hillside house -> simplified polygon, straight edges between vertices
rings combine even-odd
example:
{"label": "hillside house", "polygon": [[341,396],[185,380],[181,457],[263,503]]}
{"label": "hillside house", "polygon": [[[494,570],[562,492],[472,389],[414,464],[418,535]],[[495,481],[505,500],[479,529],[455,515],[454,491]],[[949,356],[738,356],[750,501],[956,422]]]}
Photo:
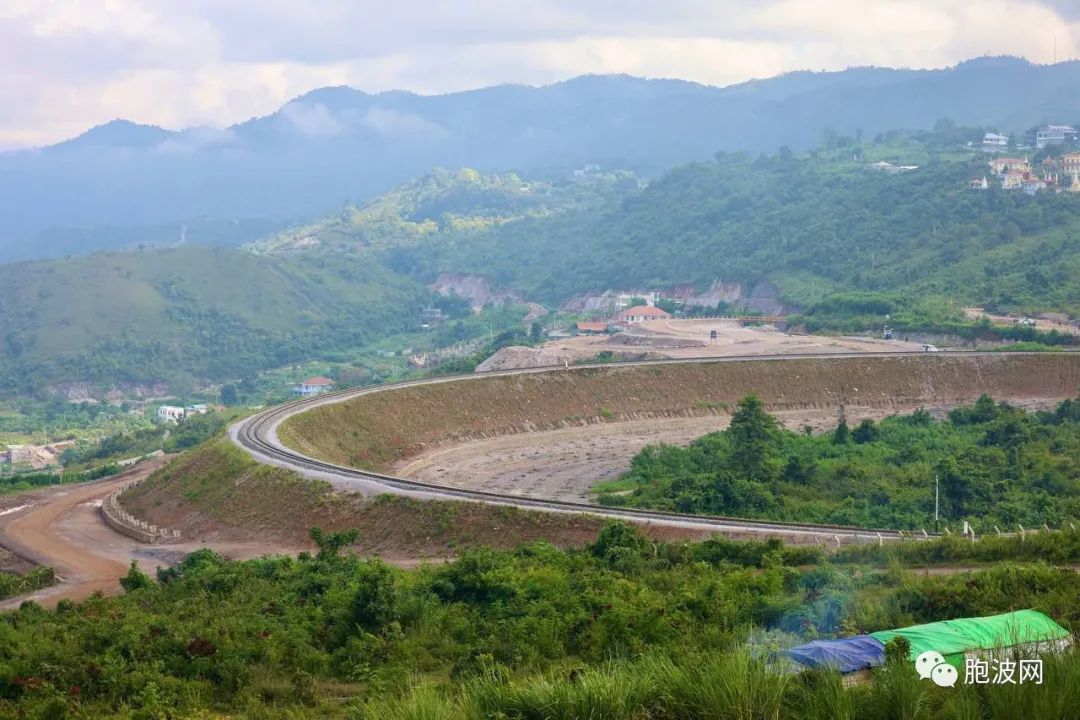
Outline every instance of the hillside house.
{"label": "hillside house", "polygon": [[1029,132],[1029,140],[1037,149],[1045,149],[1047,146],[1069,144],[1073,143],[1077,140],[1078,131],[1071,126],[1065,125],[1047,125],[1036,128]]}
{"label": "hillside house", "polygon": [[616,319],[617,324],[627,326],[642,323],[651,320],[666,319],[672,317],[669,313],[661,309],[654,306],[639,305],[634,307],[628,308],[619,312]]}
{"label": "hillside house", "polygon": [[186,411],[184,407],[163,405],[157,409],[156,418],[159,423],[176,423],[182,420],[186,417]]}
{"label": "hillside house", "polygon": [[301,396],[311,396],[321,394],[329,391],[335,383],[331,379],[321,376],[316,376],[304,380],[293,388],[293,394]]}
{"label": "hillside house", "polygon": [[1010,171],[1003,176],[1001,180],[1003,190],[1013,190],[1023,187],[1028,176],[1028,172]]}
{"label": "hillside house", "polygon": [[1063,155],[1059,160],[1061,173],[1073,176],[1080,174],[1080,151]]}
{"label": "hillside house", "polygon": [[987,132],[984,136],[982,143],[983,147],[989,149],[996,149],[1008,147],[1009,140],[1008,136],[990,132]]}
{"label": "hillside house", "polygon": [[1029,194],[1033,194],[1047,189],[1048,185],[1046,181],[1034,176],[1029,176],[1023,183],[1022,187],[1024,191]]}
{"label": "hillside house", "polygon": [[986,190],[990,187],[987,178],[984,176],[980,177],[973,178],[969,183],[969,188],[977,190]]}
{"label": "hillside house", "polygon": [[1031,167],[1027,158],[1009,157],[998,157],[989,161],[989,165],[993,174],[1000,177],[1012,172],[1017,172],[1025,174],[1031,171]]}

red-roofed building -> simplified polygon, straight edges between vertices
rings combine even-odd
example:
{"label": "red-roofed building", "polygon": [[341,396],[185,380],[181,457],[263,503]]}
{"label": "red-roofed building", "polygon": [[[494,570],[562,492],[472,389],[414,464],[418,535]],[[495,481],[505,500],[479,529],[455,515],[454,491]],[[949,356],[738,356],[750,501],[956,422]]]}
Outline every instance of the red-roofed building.
{"label": "red-roofed building", "polygon": [[585,321],[585,322],[576,322],[576,330],[578,335],[596,335],[605,333],[608,329],[608,324],[605,322],[593,322]]}
{"label": "red-roofed building", "polygon": [[324,393],[330,390],[334,384],[334,380],[321,376],[315,376],[304,380],[292,389],[295,395],[310,396]]}
{"label": "red-roofed building", "polygon": [[659,308],[652,306],[641,305],[629,308],[618,313],[617,318],[617,323],[621,325],[629,325],[641,323],[650,320],[664,319],[672,317],[669,313]]}

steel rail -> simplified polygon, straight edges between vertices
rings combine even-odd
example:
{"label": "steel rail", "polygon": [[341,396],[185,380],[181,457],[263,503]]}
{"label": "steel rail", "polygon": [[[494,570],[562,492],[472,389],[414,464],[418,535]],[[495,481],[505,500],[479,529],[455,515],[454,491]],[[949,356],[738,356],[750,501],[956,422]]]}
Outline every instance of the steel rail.
{"label": "steel rail", "polygon": [[[364,395],[434,384],[521,375],[691,363],[774,362],[827,359],[877,359],[901,357],[934,358],[957,356],[1003,356],[1002,352],[941,351],[936,353],[908,352],[849,353],[809,353],[786,355],[756,355],[634,361],[544,367],[440,376],[343,390],[302,399],[273,407],[239,421],[230,428],[230,437],[258,461],[269,461],[301,472],[328,473],[341,479],[375,484],[392,493],[448,498],[541,510],[587,514],[666,524],[754,532],[775,532],[832,538],[841,536],[858,540],[897,539],[906,537],[901,530],[763,520],[606,506],[595,504],[515,495],[441,485],[334,464],[305,455],[285,446],[277,437],[276,429],[287,418],[323,405],[339,403]],[[1033,355],[1038,353],[1008,353],[1012,355]]]}

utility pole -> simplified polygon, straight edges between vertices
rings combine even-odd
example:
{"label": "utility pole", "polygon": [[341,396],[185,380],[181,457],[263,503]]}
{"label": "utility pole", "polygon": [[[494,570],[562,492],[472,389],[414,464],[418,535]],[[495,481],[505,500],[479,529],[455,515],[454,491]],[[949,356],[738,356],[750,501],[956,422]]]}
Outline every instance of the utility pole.
{"label": "utility pole", "polygon": [[935,473],[935,508],[934,513],[935,527],[935,531],[937,531],[939,527],[939,475]]}

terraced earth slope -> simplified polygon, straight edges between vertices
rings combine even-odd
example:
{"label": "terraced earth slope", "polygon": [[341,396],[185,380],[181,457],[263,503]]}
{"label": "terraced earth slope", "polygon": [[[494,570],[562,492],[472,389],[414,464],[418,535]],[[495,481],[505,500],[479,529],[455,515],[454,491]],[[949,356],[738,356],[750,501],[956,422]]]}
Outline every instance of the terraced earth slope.
{"label": "terraced earth slope", "polygon": [[279,429],[280,440],[301,453],[362,469],[385,470],[397,461],[444,444],[503,435],[633,419],[723,414],[747,393],[757,393],[770,411],[834,407],[873,408],[878,410],[947,407],[974,401],[982,393],[1021,404],[1046,405],[1075,395],[1080,385],[1080,354],[1057,353],[1031,354],[958,354],[715,361],[578,368],[496,376],[484,376],[364,394],[342,402],[321,406],[288,419]]}

